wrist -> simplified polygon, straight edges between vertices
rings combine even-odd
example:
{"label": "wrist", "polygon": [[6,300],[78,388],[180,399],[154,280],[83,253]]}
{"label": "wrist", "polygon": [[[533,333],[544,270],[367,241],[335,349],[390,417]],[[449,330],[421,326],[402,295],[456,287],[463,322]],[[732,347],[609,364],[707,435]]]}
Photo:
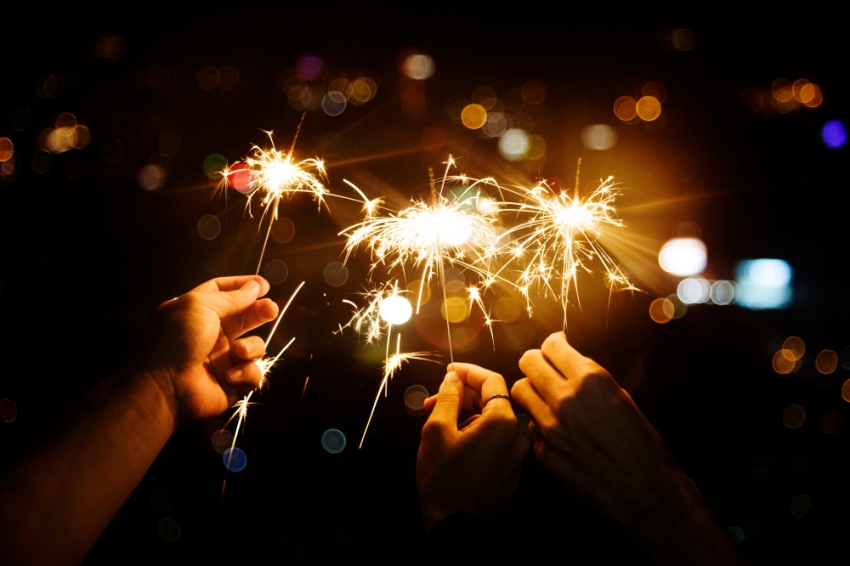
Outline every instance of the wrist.
{"label": "wrist", "polygon": [[115,378],[127,388],[134,403],[140,412],[147,413],[148,417],[170,436],[176,429],[179,421],[178,404],[176,396],[176,389],[170,377],[161,375],[162,372],[144,370],[136,368],[129,368]]}

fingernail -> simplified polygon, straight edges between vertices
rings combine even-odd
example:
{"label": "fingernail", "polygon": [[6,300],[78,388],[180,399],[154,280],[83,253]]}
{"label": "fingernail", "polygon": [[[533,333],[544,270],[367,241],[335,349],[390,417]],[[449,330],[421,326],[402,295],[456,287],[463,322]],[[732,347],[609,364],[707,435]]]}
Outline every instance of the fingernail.
{"label": "fingernail", "polygon": [[460,380],[458,375],[454,372],[448,372],[444,378],[444,382],[449,383],[458,383]]}
{"label": "fingernail", "polygon": [[254,280],[250,280],[244,285],[243,286],[242,290],[247,291],[253,291],[259,288],[259,284]]}
{"label": "fingernail", "polygon": [[232,382],[233,383],[235,383],[239,381],[243,374],[242,370],[231,370],[228,374],[228,380]]}

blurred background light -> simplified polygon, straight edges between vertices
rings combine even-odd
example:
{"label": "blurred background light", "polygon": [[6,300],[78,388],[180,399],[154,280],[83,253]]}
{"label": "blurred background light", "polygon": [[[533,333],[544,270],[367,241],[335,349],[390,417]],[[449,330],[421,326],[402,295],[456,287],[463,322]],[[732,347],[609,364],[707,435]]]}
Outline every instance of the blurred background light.
{"label": "blurred background light", "polygon": [[736,293],[735,286],[732,282],[724,280],[714,281],[711,287],[710,296],[712,302],[718,305],[729,305],[735,301]]}
{"label": "blurred background light", "polygon": [[408,321],[412,315],[413,310],[410,302],[404,297],[393,295],[382,300],[379,310],[380,317],[386,322],[393,325],[397,325],[402,324]]}
{"label": "blurred background light", "polygon": [[535,79],[531,79],[524,83],[521,90],[523,100],[528,104],[535,105],[542,103],[545,99],[547,95],[547,89],[544,83]]}
{"label": "blurred background light", "polygon": [[424,402],[429,396],[428,390],[424,387],[418,384],[409,386],[404,393],[404,401],[407,412],[413,416],[421,416],[427,413],[427,411],[424,407]]}
{"label": "blurred background light", "polygon": [[332,91],[325,94],[322,98],[322,107],[325,113],[330,116],[338,116],[346,109],[346,98],[343,93],[336,91]]}
{"label": "blurred background light", "polygon": [[0,401],[0,417],[4,423],[10,423],[14,421],[17,417],[18,413],[17,405],[10,398],[5,398]]}
{"label": "blurred background light", "polygon": [[672,44],[676,50],[687,52],[692,50],[696,47],[697,41],[697,37],[695,33],[691,28],[684,27],[674,29],[671,35],[671,40]]}
{"label": "blurred background light", "polygon": [[247,458],[243,450],[237,447],[227,448],[222,455],[222,462],[227,469],[232,472],[238,472],[243,470],[247,464]]}
{"label": "blurred background light", "polygon": [[707,250],[705,245],[699,238],[674,238],[665,243],[660,250],[658,258],[659,265],[666,271],[674,275],[685,277],[701,273],[707,267]]}
{"label": "blurred background light", "polygon": [[500,137],[498,146],[500,154],[506,159],[510,161],[520,161],[526,157],[530,146],[527,131],[516,128],[507,129]]}
{"label": "blurred background light", "polygon": [[430,56],[422,54],[413,54],[406,57],[402,65],[403,73],[409,78],[416,80],[424,80],[429,78],[435,73],[435,64],[433,60]]}
{"label": "blurred background light", "polygon": [[333,287],[339,287],[345,284],[349,276],[349,270],[343,263],[335,261],[326,265],[323,271],[324,278],[327,284]]}
{"label": "blurred background light", "polygon": [[805,423],[806,417],[806,411],[800,404],[791,404],[783,410],[782,421],[785,426],[790,429],[796,429],[801,427]]}
{"label": "blurred background light", "polygon": [[643,120],[649,122],[653,121],[659,118],[662,110],[660,101],[655,96],[643,96],[636,102],[636,114]]}
{"label": "blurred background light", "polygon": [[332,454],[337,454],[341,452],[345,449],[347,442],[345,435],[339,429],[328,429],[322,434],[321,441],[322,446],[325,451]]}
{"label": "blurred background light", "polygon": [[613,108],[615,116],[623,122],[629,122],[633,120],[637,117],[637,102],[632,96],[620,96],[615,102]]}
{"label": "blurred background light", "polygon": [[288,279],[289,269],[285,262],[279,259],[273,259],[266,263],[263,273],[265,278],[269,281],[269,283],[274,285],[283,283]]}
{"label": "blurred background light", "polygon": [[684,303],[691,304],[697,304],[706,303],[710,297],[711,285],[705,278],[686,278],[680,282],[677,288],[677,295]]}
{"label": "blurred background light", "polygon": [[675,312],[675,306],[671,301],[665,298],[657,298],[650,304],[649,311],[651,319],[657,323],[662,324],[666,323],[673,319]]}
{"label": "blurred background light", "polygon": [[461,113],[461,120],[464,126],[470,129],[481,129],[487,122],[487,111],[483,105],[473,103],[466,106]]}
{"label": "blurred background light", "polygon": [[581,141],[583,145],[589,149],[600,150],[604,150],[611,149],[616,143],[617,139],[617,135],[614,129],[608,125],[597,124],[591,125],[584,128],[581,133]]}
{"label": "blurred background light", "polygon": [[6,162],[12,158],[14,154],[14,144],[9,138],[3,137],[0,140],[0,163]]}
{"label": "blurred background light", "polygon": [[837,149],[842,147],[845,145],[847,136],[843,123],[837,120],[832,120],[823,125],[821,132],[821,137],[824,143],[829,147],[833,149]]}
{"label": "blurred background light", "polygon": [[779,259],[757,259],[738,262],[736,270],[736,281],[738,289],[738,304],[748,309],[777,309],[786,307],[790,303],[793,294],[791,286],[792,276],[792,269],[788,263]]}
{"label": "blurred background light", "polygon": [[815,364],[818,371],[822,374],[831,374],[838,368],[838,357],[837,353],[828,349],[820,352],[816,358]]}
{"label": "blurred background light", "polygon": [[303,78],[309,80],[317,78],[322,72],[324,65],[324,61],[320,56],[312,54],[302,56],[295,65],[299,75]]}

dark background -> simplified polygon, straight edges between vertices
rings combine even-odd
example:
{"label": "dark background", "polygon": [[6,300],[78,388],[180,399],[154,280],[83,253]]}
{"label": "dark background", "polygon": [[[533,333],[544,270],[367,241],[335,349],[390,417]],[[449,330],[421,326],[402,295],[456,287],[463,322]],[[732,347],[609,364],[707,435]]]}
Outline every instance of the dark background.
{"label": "dark background", "polygon": [[[813,366],[818,351],[850,346],[847,329],[845,193],[847,149],[829,150],[819,139],[823,123],[847,116],[841,31],[828,17],[770,26],[761,21],[693,15],[623,18],[609,28],[597,19],[562,21],[531,6],[507,13],[317,8],[263,13],[244,6],[222,14],[206,7],[187,18],[157,6],[135,14],[5,12],[0,43],[0,136],[13,140],[20,170],[0,179],[0,306],[4,328],[0,396],[15,401],[18,419],[0,426],[6,463],[58,423],[69,406],[127,359],[155,305],[215,276],[253,272],[259,258],[259,215],[247,217],[242,194],[216,192],[204,172],[204,158],[218,152],[234,163],[274,130],[278,146],[287,149],[303,114],[290,107],[278,84],[303,54],[320,54],[328,68],[369,74],[380,84],[375,98],[334,118],[313,110],[305,117],[295,153],[326,159],[330,191],[348,194],[343,178],[396,206],[428,191],[428,167],[440,168],[450,152],[467,174],[513,182],[559,177],[570,187],[579,156],[586,182],[613,175],[624,189],[618,208],[627,237],[646,250],[620,259],[643,292],[609,296],[598,275],[580,278],[582,305],[569,307],[569,341],[610,370],[666,439],[681,467],[695,480],[722,527],[736,527],[743,551],[757,563],[781,559],[820,560],[841,548],[849,524],[850,464],[841,387],[850,374],[844,366],[824,377]],[[290,243],[271,242],[265,259],[283,259],[290,274],[269,296],[284,301],[300,281],[307,281],[274,339],[279,344],[297,338],[251,412],[240,445],[249,456],[245,471],[229,475],[223,500],[221,458],[210,446],[207,424],[178,431],[86,561],[94,565],[140,559],[325,563],[368,556],[380,561],[416,561],[423,543],[413,469],[422,419],[407,415],[401,394],[414,383],[436,392],[443,371],[435,365],[412,361],[390,384],[361,451],[356,448],[379,383],[382,348],[362,345],[353,333],[333,334],[367,279],[368,256],[361,252],[349,263],[350,279],[335,288],[323,282],[324,265],[339,260],[344,241],[337,233],[358,218],[358,206],[332,199],[322,212],[307,198],[280,206],[297,228]],[[674,293],[678,280],[657,268],[657,250],[685,221],[698,225],[710,256],[706,277],[731,280],[738,260],[760,257],[784,258],[794,269],[794,301],[783,311],[749,311],[737,306],[692,305],[684,317],[659,326],[647,316],[650,301]],[[519,496],[494,521],[508,556],[533,560],[552,544],[578,562],[632,553],[622,534],[568,497],[529,458]],[[547,140],[547,157],[525,170],[500,158],[495,139],[484,139],[447,117],[446,102],[486,84],[502,95],[531,79],[542,80],[549,92],[533,132]],[[475,315],[458,332],[478,336],[455,357],[497,369],[511,383],[520,377],[517,358],[561,325],[557,302],[540,297],[533,318],[495,327],[495,351]],[[745,88],[767,89],[779,77],[807,78],[820,86],[825,100],[819,108],[774,115],[747,113],[739,100]],[[612,114],[613,101],[651,79],[667,88],[664,128],[623,124]],[[422,84],[426,109],[418,115],[402,112],[398,57],[410,48],[433,56],[437,72]],[[92,131],[88,146],[57,155],[39,153],[39,134],[67,111]],[[157,144],[165,131],[179,135],[179,151],[168,158],[166,183],[154,192],[139,187],[137,172],[149,162],[163,163]],[[803,338],[808,350],[794,374],[780,376],[770,368],[773,355],[792,334]],[[231,91],[199,89],[195,75],[203,65],[236,67],[240,81]],[[579,132],[596,122],[617,130],[618,145],[602,153],[582,147]],[[696,32],[696,49],[685,52],[668,49],[669,31],[682,25]],[[322,450],[321,434],[332,427],[345,433],[349,446],[336,456]],[[442,128],[448,141],[437,153],[422,150],[420,135],[429,127]],[[213,241],[200,238],[196,225],[203,215],[217,215],[223,230]],[[794,431],[783,426],[782,413],[793,402],[806,408],[806,423]],[[98,39],[107,34],[122,38],[120,58],[98,58]],[[407,348],[448,354],[412,330],[402,330]],[[165,516],[177,520],[182,531],[176,541],[163,540],[156,527]],[[146,78],[155,64],[168,67],[168,84],[154,89]],[[48,97],[39,86],[46,75],[61,77],[63,86]],[[801,518],[791,513],[792,501],[803,493],[813,501]],[[124,152],[114,164],[104,159],[111,140],[120,140]],[[20,107],[31,113],[31,124],[21,132],[12,125]],[[419,325],[439,324],[438,315],[426,305]],[[49,168],[38,174],[31,164],[47,155]]]}

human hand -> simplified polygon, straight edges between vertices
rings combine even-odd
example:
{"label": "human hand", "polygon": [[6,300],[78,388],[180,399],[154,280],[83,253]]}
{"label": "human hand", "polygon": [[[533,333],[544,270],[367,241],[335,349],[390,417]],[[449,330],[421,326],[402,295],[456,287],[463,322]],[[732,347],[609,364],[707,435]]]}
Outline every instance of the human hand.
{"label": "human hand", "polygon": [[271,288],[266,280],[257,276],[236,276],[213,279],[176,298],[160,305],[146,326],[141,348],[133,364],[138,373],[152,378],[167,400],[175,426],[212,418],[222,413],[238,399],[259,386],[262,375],[255,361],[266,353],[263,340],[255,335],[240,339],[241,335],[275,318],[278,312],[278,306],[269,299],[257,300]]}
{"label": "human hand", "polygon": [[635,520],[633,516],[657,504],[658,491],[676,468],[663,440],[635,405],[627,392],[620,388],[608,372],[591,359],[583,356],[568,344],[565,335],[560,332],[548,336],[540,350],[528,350],[519,361],[520,368],[527,377],[515,383],[511,391],[517,403],[524,407],[533,419],[529,426],[534,449],[541,462],[578,496],[626,526]]}
{"label": "human hand", "polygon": [[[509,399],[492,395],[507,395],[507,387],[501,375],[472,364],[453,363],[445,377],[438,394],[426,402],[426,407],[433,407],[433,411],[424,426],[417,458],[416,474],[425,525],[429,531],[441,521],[455,514],[464,513],[487,517],[494,513],[515,493],[522,460],[528,450],[528,441],[520,430]],[[458,425],[458,419],[463,407],[476,413]]]}
{"label": "human hand", "polygon": [[512,388],[513,398],[531,414],[530,432],[534,449],[541,462],[559,478],[575,495],[618,523],[660,564],[731,564],[746,563],[727,532],[713,518],[696,486],[676,465],[663,440],[636,406],[627,392],[620,388],[607,371],[591,359],[583,356],[569,345],[564,334],[560,332],[548,336],[540,350],[527,351],[520,360],[520,367],[527,378],[517,381]]}

